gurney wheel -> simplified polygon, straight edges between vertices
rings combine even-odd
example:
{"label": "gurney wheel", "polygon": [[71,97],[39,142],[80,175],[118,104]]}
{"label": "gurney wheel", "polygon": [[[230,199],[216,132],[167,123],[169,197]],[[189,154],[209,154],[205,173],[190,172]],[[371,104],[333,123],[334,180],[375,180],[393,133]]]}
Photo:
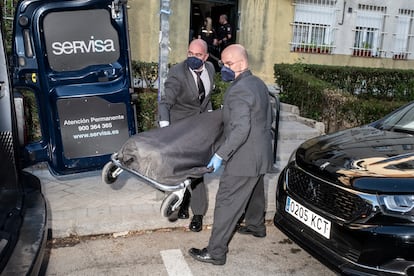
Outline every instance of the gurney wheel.
{"label": "gurney wheel", "polygon": [[107,184],[111,184],[115,182],[117,178],[118,177],[114,177],[113,174],[117,169],[118,167],[111,162],[109,162],[103,167],[102,172],[102,181]]}
{"label": "gurney wheel", "polygon": [[175,210],[173,210],[174,205],[176,204],[179,199],[179,198],[176,194],[172,193],[166,197],[163,201],[160,209],[162,216],[169,218],[170,217],[173,215]]}

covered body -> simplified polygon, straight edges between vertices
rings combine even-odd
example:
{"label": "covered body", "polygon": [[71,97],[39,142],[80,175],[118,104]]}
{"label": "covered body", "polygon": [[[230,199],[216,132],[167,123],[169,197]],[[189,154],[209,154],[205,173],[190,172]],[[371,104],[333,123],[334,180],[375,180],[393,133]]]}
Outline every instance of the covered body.
{"label": "covered body", "polygon": [[173,185],[188,178],[197,178],[210,171],[206,166],[217,148],[221,142],[222,130],[223,126],[222,121],[222,114],[221,110],[216,110],[211,112],[207,112],[181,120],[166,128],[159,128],[137,134],[128,139],[121,148],[118,153],[118,158],[123,165],[162,184]]}

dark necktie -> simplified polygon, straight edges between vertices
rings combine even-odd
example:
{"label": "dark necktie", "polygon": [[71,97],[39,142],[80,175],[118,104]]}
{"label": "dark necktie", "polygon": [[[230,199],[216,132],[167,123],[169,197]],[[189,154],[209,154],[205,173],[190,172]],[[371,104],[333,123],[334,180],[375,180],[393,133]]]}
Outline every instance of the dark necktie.
{"label": "dark necktie", "polygon": [[205,88],[202,81],[200,76],[202,72],[203,71],[195,71],[195,72],[197,76],[197,87],[198,85],[199,98],[200,104],[202,103],[205,97]]}

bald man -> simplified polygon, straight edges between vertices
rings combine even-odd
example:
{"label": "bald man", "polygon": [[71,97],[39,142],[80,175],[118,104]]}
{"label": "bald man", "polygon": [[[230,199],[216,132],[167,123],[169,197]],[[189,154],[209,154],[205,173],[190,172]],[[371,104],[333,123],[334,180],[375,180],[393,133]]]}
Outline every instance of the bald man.
{"label": "bald man", "polygon": [[[208,51],[208,47],[205,41],[201,39],[195,39],[189,45],[186,60],[171,67],[164,85],[165,87],[165,95],[159,100],[158,109],[159,123],[160,127],[166,127],[180,120],[212,109],[212,104],[210,98],[214,85],[213,80],[215,72],[214,65],[207,60],[209,56]],[[190,203],[193,213],[193,217],[189,225],[191,231],[198,232],[202,230],[203,222],[203,217],[207,210],[207,194],[203,178],[193,179],[191,187],[192,189],[191,196],[187,190],[180,209],[178,213],[178,218],[183,219],[189,218],[189,213],[188,209]],[[200,86],[197,74],[201,78],[204,93],[200,93]]]}
{"label": "bald man", "polygon": [[207,166],[213,167],[216,172],[224,161],[224,170],[221,176],[216,200],[212,233],[207,247],[202,249],[191,248],[188,253],[196,260],[217,265],[224,265],[226,261],[226,255],[228,251],[228,244],[234,232],[239,218],[245,212],[245,226],[238,229],[239,233],[261,238],[266,237],[265,216],[264,174],[269,171],[272,165],[272,137],[271,126],[273,116],[267,87],[264,82],[252,74],[249,68],[247,52],[243,46],[238,44],[232,44],[225,49],[221,56],[222,67],[221,76],[224,81],[232,82],[225,94],[223,104],[224,142],[218,149]]}

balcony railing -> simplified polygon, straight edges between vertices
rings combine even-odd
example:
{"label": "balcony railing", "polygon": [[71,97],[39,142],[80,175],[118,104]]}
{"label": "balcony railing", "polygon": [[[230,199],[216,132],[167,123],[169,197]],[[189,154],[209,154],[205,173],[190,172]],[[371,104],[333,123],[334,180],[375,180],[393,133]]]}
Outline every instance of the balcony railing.
{"label": "balcony railing", "polygon": [[408,55],[411,53],[405,52],[401,52],[397,53],[395,52],[393,53],[392,54],[392,58],[395,60],[406,60],[408,59]]}
{"label": "balcony railing", "polygon": [[333,47],[331,46],[324,45],[308,44],[293,44],[291,48],[291,51],[294,52],[309,53],[318,54],[331,54],[332,52]]}
{"label": "balcony railing", "polygon": [[379,49],[375,50],[370,48],[352,48],[352,54],[353,56],[362,57],[370,57],[374,58],[385,57],[385,51]]}

